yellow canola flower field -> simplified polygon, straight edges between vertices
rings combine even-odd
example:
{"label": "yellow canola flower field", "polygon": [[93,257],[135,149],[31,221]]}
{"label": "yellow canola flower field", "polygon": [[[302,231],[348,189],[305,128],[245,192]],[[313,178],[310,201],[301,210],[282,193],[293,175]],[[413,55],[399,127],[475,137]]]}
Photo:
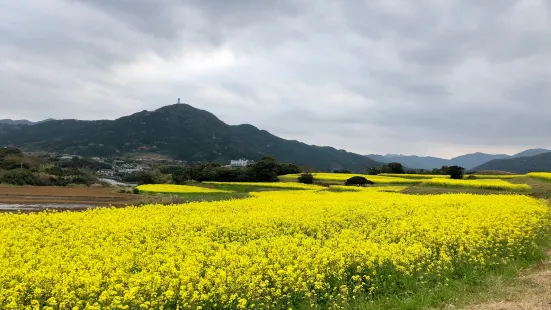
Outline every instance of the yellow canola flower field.
{"label": "yellow canola flower field", "polygon": [[306,184],[290,182],[217,182],[209,181],[207,182],[202,182],[205,184],[218,185],[222,186],[237,187],[249,187],[270,188],[281,189],[314,190],[324,190],[328,188],[322,186],[310,184]]}
{"label": "yellow canola flower field", "polygon": [[513,184],[506,181],[493,179],[462,180],[444,179],[431,179],[429,180],[424,180],[422,184],[430,186],[462,188],[484,189],[499,190],[524,191],[528,191],[532,189],[529,185],[525,184]]}
{"label": "yellow canola flower field", "polygon": [[451,177],[448,175],[440,175],[420,174],[398,174],[386,173],[382,173],[377,176],[397,177],[409,179],[426,179],[439,178],[448,179]]}
{"label": "yellow canola flower field", "polygon": [[512,259],[533,257],[542,252],[535,243],[550,229],[549,206],[543,201],[520,195],[486,195],[454,194],[423,196],[379,192],[276,191],[257,193],[249,199],[209,202],[201,202],[169,206],[153,205],[117,209],[103,208],[86,211],[20,214],[0,213],[0,309],[42,308],[47,309],[147,309],[343,308],[350,300],[363,296],[377,297],[403,293],[423,287],[445,285],[448,278],[509,263]]}
{"label": "yellow canola flower field", "polygon": [[512,179],[516,178],[525,177],[526,175],[519,174],[503,175],[490,175],[486,174],[482,175],[477,174],[473,174],[471,175],[465,175],[465,177],[473,176],[477,179]]}
{"label": "yellow canola flower field", "polygon": [[361,191],[368,192],[399,192],[407,188],[407,186],[368,186],[364,187],[360,186],[355,186],[335,185],[330,185],[329,188],[341,191],[350,191],[355,192]]}
{"label": "yellow canola flower field", "polygon": [[547,172],[531,172],[533,173],[528,173],[527,176],[537,178],[542,180],[551,181],[551,173]]}
{"label": "yellow canola flower field", "polygon": [[232,191],[221,190],[202,187],[196,186],[180,185],[166,184],[149,184],[145,185],[140,185],[136,187],[139,191],[155,193],[182,193],[186,194],[187,193],[191,194],[200,193],[229,193]]}
{"label": "yellow canola flower field", "polygon": [[[354,176],[361,176],[367,179],[372,181],[376,184],[416,184],[421,182],[423,180],[401,178],[397,177],[393,177],[377,175],[354,174],[338,173],[312,173],[315,181],[328,181],[343,182],[350,178]],[[290,174],[288,175],[280,176],[280,179],[287,181],[296,181],[299,176],[298,174]]]}

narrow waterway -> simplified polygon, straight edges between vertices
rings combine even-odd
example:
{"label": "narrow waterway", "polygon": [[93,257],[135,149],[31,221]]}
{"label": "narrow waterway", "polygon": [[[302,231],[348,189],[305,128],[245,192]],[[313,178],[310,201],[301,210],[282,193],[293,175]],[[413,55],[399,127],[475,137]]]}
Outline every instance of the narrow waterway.
{"label": "narrow waterway", "polygon": [[110,184],[111,185],[127,186],[132,187],[137,185],[138,184],[130,183],[126,183],[111,179],[105,178],[99,178],[99,180]]}
{"label": "narrow waterway", "polygon": [[10,204],[0,203],[0,212],[15,212],[19,211],[24,212],[33,212],[47,210],[61,210],[59,211],[68,210],[84,210],[89,208],[93,208],[98,207],[93,205],[85,204],[81,204],[69,203],[65,204],[57,203],[32,204]]}

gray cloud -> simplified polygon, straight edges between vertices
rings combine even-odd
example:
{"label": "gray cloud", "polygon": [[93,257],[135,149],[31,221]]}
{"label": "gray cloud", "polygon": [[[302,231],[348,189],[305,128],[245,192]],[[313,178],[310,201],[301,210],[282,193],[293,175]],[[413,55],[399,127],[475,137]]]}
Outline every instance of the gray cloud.
{"label": "gray cloud", "polygon": [[175,102],[176,98],[211,112],[230,124],[249,123],[283,137],[365,153],[411,153],[446,156],[472,151],[513,152],[529,147],[550,147],[551,113],[551,4],[544,0],[493,0],[345,1],[323,0],[314,2],[303,0],[262,1],[138,0],[22,0],[5,3],[0,15],[0,118],[114,118],[145,109],[151,110]]}

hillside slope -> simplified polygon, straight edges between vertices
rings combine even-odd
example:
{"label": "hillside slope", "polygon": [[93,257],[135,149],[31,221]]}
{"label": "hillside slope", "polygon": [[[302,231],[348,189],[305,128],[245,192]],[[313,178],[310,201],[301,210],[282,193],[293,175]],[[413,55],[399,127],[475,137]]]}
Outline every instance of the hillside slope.
{"label": "hillside slope", "polygon": [[506,171],[516,173],[522,173],[520,174],[536,171],[540,171],[551,172],[551,152],[547,152],[539,155],[527,157],[522,157],[507,159],[493,160],[491,161],[471,169],[472,171],[489,170],[495,170]]}
{"label": "hillside slope", "polygon": [[185,104],[177,104],[164,107],[154,111],[143,111],[114,120],[83,121],[77,120],[55,120],[29,126],[0,124],[0,146],[12,145],[31,151],[39,150],[44,151],[77,154],[87,156],[104,156],[134,152],[153,152],[169,155],[179,159],[193,161],[215,161],[224,162],[231,159],[246,158],[257,160],[264,156],[272,156],[282,162],[290,162],[300,165],[307,165],[319,170],[347,169],[360,172],[370,167],[379,166],[380,163],[360,155],[332,148],[308,145],[297,141],[285,140],[250,125],[229,126],[210,113]]}

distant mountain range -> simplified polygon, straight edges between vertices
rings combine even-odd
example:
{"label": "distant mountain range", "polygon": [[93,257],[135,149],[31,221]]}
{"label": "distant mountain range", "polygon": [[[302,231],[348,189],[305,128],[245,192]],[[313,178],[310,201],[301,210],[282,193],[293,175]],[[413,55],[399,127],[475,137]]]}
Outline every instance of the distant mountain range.
{"label": "distant mountain range", "polygon": [[47,119],[42,121],[32,122],[34,121],[24,120],[18,120],[4,119],[0,119],[0,124],[17,125],[32,125],[44,122],[54,120],[52,119]]}
{"label": "distant mountain range", "polygon": [[14,146],[30,151],[41,151],[76,154],[86,156],[106,156],[140,152],[155,153],[171,156],[178,159],[193,161],[209,161],[226,162],[232,159],[246,158],[256,160],[264,156],[272,156],[282,162],[289,162],[326,171],[341,169],[363,172],[368,168],[392,162],[398,162],[410,169],[423,169],[430,170],[444,166],[458,165],[470,170],[501,170],[520,173],[531,171],[551,171],[551,165],[546,161],[551,150],[543,149],[530,149],[514,155],[477,153],[463,155],[450,159],[392,154],[382,155],[373,154],[364,156],[325,146],[308,145],[297,141],[283,139],[248,124],[233,126],[227,125],[209,112],[197,109],[187,104],[177,104],[163,107],[154,111],[143,111],[114,120],[83,121],[79,120],[57,120],[49,119],[37,122],[25,120],[0,120],[0,146]]}
{"label": "distant mountain range", "polygon": [[177,104],[163,107],[154,111],[144,111],[114,120],[83,121],[79,120],[53,120],[45,122],[26,124],[0,123],[0,146],[16,146],[28,151],[42,151],[75,154],[86,156],[106,156],[140,152],[157,153],[171,156],[178,159],[192,161],[208,161],[227,162],[232,159],[244,158],[257,160],[264,156],[272,156],[281,162],[288,162],[311,167],[317,170],[347,169],[356,172],[364,172],[367,168],[383,165],[368,157],[329,147],[314,146],[296,141],[286,140],[247,124],[234,126],[228,125],[209,112],[197,109],[187,104]]}
{"label": "distant mountain range", "polygon": [[[522,174],[535,171],[551,172],[551,151],[546,152],[538,154],[533,156],[523,156],[514,158],[504,159],[499,159],[493,160],[471,169],[472,171],[491,170],[496,170],[505,171]],[[525,154],[533,154],[531,151]]]}
{"label": "distant mountain range", "polygon": [[393,154],[381,155],[371,154],[367,156],[377,161],[386,163],[393,162],[398,162],[405,166],[415,169],[422,169],[431,170],[435,168],[439,168],[445,165],[449,166],[456,165],[466,168],[468,170],[472,170],[477,167],[491,161],[496,160],[533,156],[548,152],[551,152],[551,150],[543,149],[529,149],[514,155],[498,154],[475,153],[463,155],[450,159],[446,159],[435,157],[423,157],[412,155],[399,155]]}

